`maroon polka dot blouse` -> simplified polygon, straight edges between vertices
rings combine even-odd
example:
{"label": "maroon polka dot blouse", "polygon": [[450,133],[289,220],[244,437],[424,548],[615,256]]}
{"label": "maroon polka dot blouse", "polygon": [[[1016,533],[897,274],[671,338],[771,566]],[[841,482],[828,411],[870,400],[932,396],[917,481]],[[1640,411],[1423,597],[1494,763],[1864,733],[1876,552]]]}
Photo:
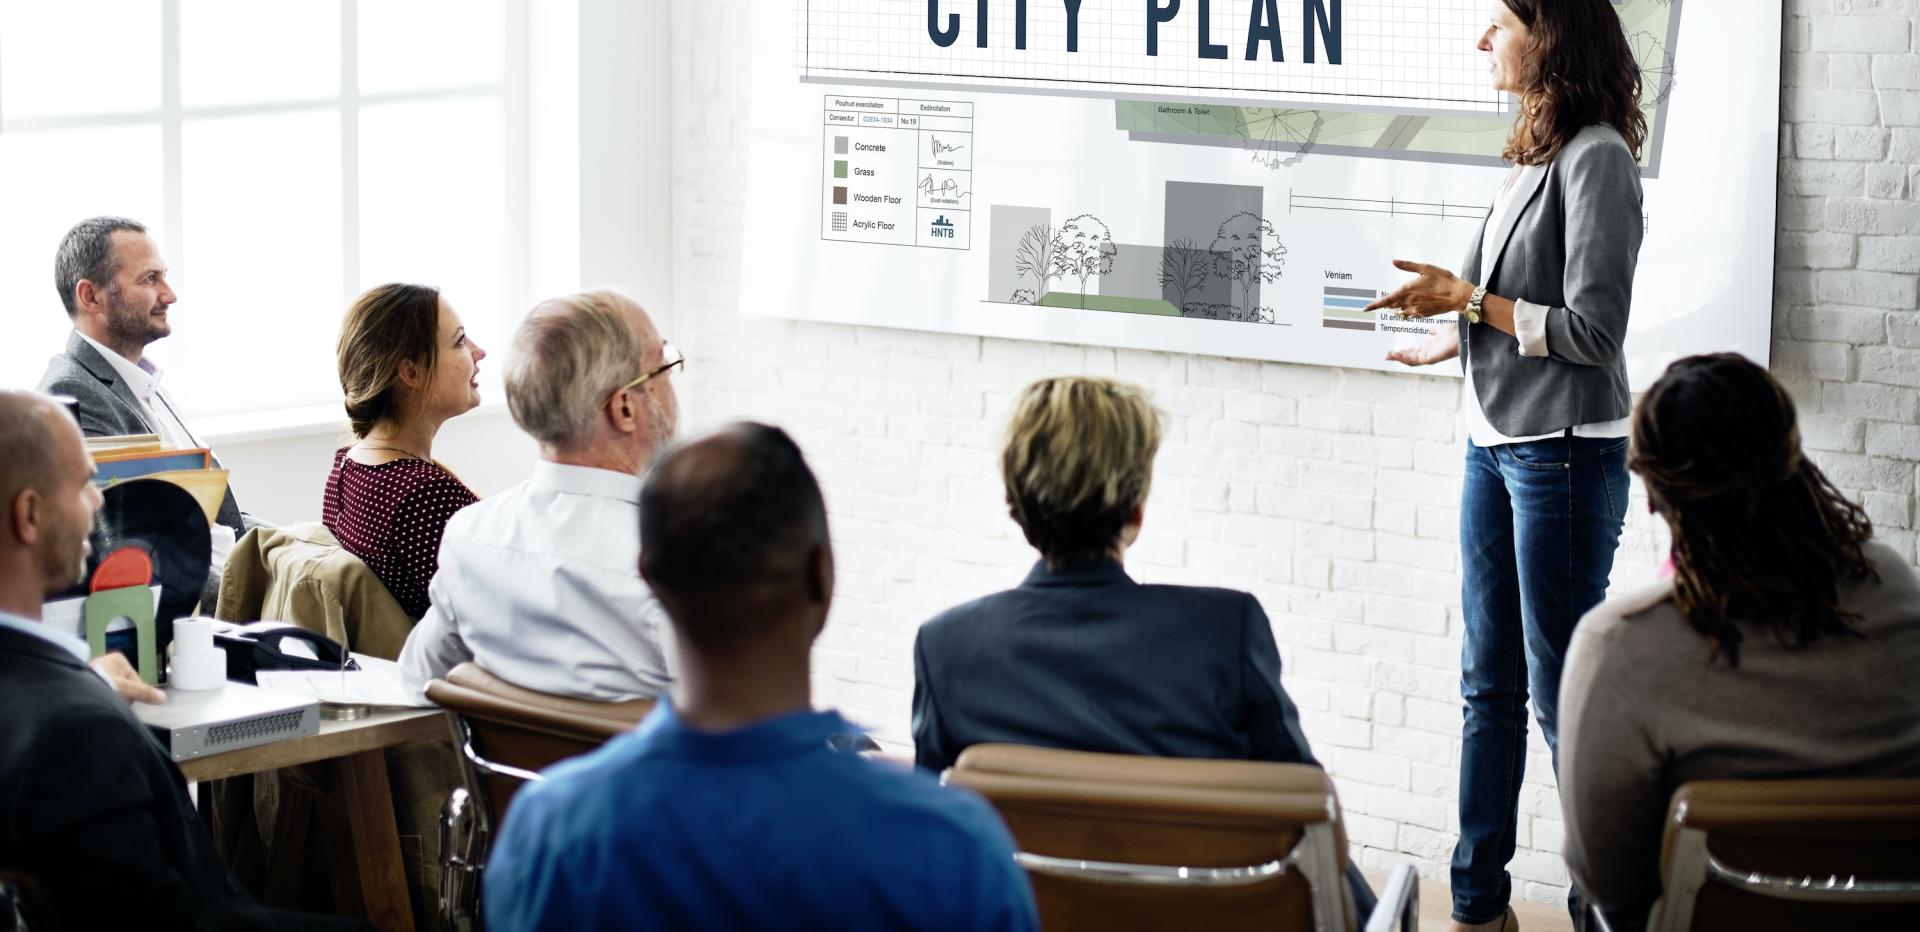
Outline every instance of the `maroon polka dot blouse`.
{"label": "maroon polka dot blouse", "polygon": [[432,462],[407,457],[371,467],[347,458],[347,447],[336,452],[333,469],[325,484],[322,521],[348,551],[366,563],[408,614],[418,620],[428,608],[428,584],[436,571],[439,547],[447,521],[456,511],[479,500],[459,479]]}

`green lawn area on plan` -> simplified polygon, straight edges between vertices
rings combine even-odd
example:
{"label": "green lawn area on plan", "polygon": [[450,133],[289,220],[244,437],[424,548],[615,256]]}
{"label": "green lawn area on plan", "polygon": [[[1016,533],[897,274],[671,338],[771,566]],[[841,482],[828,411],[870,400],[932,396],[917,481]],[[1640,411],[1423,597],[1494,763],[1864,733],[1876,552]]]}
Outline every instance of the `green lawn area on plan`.
{"label": "green lawn area on plan", "polygon": [[1166,300],[1091,294],[1083,296],[1076,292],[1052,291],[1043,296],[1037,304],[1041,306],[1167,316],[1180,316],[1180,310]]}

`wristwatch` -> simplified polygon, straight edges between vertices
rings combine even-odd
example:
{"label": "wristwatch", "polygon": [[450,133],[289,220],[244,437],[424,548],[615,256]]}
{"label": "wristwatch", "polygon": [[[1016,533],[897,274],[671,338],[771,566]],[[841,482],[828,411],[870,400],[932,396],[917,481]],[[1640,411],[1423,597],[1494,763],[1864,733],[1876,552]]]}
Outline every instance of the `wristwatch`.
{"label": "wristwatch", "polygon": [[1469,324],[1480,324],[1483,319],[1483,301],[1487,293],[1487,286],[1483,284],[1475,287],[1467,304],[1462,312],[1462,316]]}

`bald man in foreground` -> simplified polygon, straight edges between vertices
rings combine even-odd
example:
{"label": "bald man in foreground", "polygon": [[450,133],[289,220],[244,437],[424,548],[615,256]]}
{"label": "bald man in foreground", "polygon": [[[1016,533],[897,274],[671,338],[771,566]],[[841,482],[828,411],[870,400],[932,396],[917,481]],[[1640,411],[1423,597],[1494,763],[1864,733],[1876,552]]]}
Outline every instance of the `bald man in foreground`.
{"label": "bald man in foreground", "polygon": [[682,668],[672,694],[639,727],[591,754],[559,764],[517,794],[487,869],[487,925],[495,932],[589,929],[817,929],[1030,930],[1037,927],[1032,896],[1004,826],[983,800],[907,768],[870,760],[844,749],[858,730],[835,713],[810,707],[810,655],[828,612],[834,578],[823,497],[797,446],[778,428],[742,423],[668,453],[651,471],[640,494],[640,570],[669,614]]}
{"label": "bald man in foreground", "polygon": [[24,872],[44,887],[60,925],[69,929],[364,929],[362,923],[268,911],[254,902],[233,881],[196,814],[181,774],[127,707],[127,699],[160,700],[116,653],[88,667],[86,645],[76,634],[40,624],[42,601],[84,577],[92,518],[102,499],[92,484],[93,468],[74,420],[48,397],[20,392],[0,392],[0,644],[0,681],[7,689],[0,717],[0,870]]}

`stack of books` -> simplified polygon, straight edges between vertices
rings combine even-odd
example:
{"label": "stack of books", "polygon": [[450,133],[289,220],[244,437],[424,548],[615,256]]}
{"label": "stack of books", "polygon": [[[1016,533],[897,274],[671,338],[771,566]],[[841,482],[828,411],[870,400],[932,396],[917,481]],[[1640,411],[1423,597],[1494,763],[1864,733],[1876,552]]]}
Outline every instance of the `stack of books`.
{"label": "stack of books", "polygon": [[218,467],[207,448],[167,449],[156,434],[143,434],[89,438],[86,445],[96,467],[94,482],[103,489],[121,481],[145,478],[162,480],[183,488],[201,505],[210,524],[214,523],[229,482],[229,471]]}

